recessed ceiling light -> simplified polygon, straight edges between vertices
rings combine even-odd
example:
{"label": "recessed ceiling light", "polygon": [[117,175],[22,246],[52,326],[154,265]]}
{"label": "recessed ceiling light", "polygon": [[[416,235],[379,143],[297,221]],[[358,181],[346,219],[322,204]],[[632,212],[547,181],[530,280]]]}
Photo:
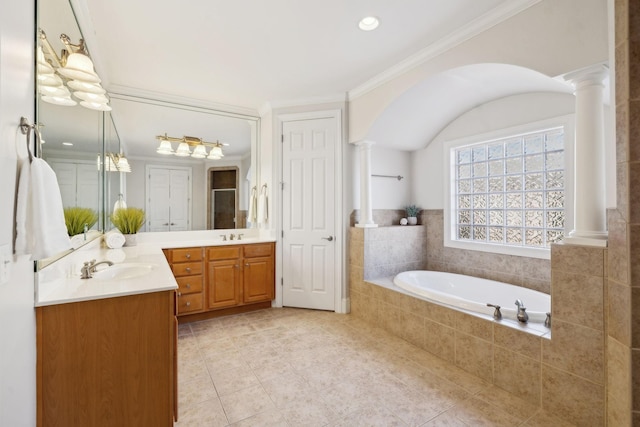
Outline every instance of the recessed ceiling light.
{"label": "recessed ceiling light", "polygon": [[375,29],[379,26],[379,21],[376,17],[372,16],[370,16],[363,18],[359,23],[359,28],[364,31],[371,31]]}
{"label": "recessed ceiling light", "polygon": [[67,146],[73,146],[73,143],[69,142],[62,142],[62,145]]}

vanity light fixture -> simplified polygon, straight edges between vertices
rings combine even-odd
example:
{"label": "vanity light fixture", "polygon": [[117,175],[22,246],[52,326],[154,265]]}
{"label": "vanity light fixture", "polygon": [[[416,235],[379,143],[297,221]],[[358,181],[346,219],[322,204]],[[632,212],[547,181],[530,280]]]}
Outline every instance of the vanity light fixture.
{"label": "vanity light fixture", "polygon": [[[108,172],[123,172],[127,173],[131,172],[131,167],[123,153],[113,153],[107,152],[105,159],[105,170]],[[102,156],[98,155],[97,160],[98,171],[101,169],[101,157]]]}
{"label": "vanity light fixture", "polygon": [[379,21],[377,17],[373,16],[368,16],[361,19],[358,25],[361,30],[366,31],[371,31],[376,29],[379,25]]}
{"label": "vanity light fixture", "polygon": [[60,57],[48,40],[44,31],[39,28],[39,35],[40,43],[37,47],[37,76],[38,90],[43,101],[58,105],[69,106],[77,105],[77,101],[71,98],[70,88],[83,107],[101,111],[110,111],[109,101],[106,95],[106,91],[100,85],[101,80],[95,71],[93,63],[89,57],[83,39],[77,44],[72,44],[68,35],[62,34],[60,39],[67,49],[62,49]]}
{"label": "vanity light fixture", "polygon": [[[166,134],[155,137],[161,142],[156,151],[156,152],[165,155],[175,155],[181,157],[189,157],[201,159],[218,160],[225,156],[222,151],[223,146],[229,144],[223,144],[218,141],[214,142],[208,142],[204,141],[200,138],[188,136],[184,136],[181,138],[171,137]],[[179,143],[175,151],[171,144],[175,142]],[[207,154],[207,148],[212,149]],[[193,152],[190,148],[193,147]]]}

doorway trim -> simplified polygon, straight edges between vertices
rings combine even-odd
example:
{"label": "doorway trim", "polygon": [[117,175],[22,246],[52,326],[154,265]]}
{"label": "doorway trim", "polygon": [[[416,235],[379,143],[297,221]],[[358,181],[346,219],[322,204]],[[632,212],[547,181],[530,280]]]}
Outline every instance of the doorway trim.
{"label": "doorway trim", "polygon": [[275,160],[274,177],[279,191],[275,191],[276,204],[278,212],[276,223],[276,296],[274,306],[283,307],[283,292],[282,285],[284,260],[283,255],[283,216],[284,210],[282,193],[283,173],[283,127],[285,122],[319,119],[333,119],[336,127],[336,143],[334,155],[335,176],[334,191],[335,202],[334,211],[335,236],[337,240],[334,256],[334,274],[335,280],[334,293],[334,309],[336,313],[348,313],[348,295],[344,295],[346,289],[345,285],[344,256],[346,249],[346,242],[343,218],[343,149],[344,133],[342,127],[342,109],[335,109],[297,113],[278,114],[274,131],[273,156]]}

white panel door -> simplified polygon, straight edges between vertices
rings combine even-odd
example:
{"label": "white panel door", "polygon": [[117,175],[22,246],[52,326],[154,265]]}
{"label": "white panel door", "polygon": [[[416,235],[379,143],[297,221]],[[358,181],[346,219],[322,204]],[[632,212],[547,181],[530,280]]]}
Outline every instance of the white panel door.
{"label": "white panel door", "polygon": [[170,170],[169,206],[170,218],[170,231],[185,231],[189,229],[189,211],[190,177],[189,171],[183,170]]}
{"label": "white panel door", "polygon": [[306,120],[283,122],[283,301],[284,306],[331,310],[335,310],[335,275],[334,271],[335,227],[334,213],[335,209],[334,193],[335,179],[336,121],[332,118]]}
{"label": "white panel door", "polygon": [[147,231],[185,231],[190,229],[190,219],[191,171],[187,169],[169,169],[165,167],[149,167],[147,179],[147,204],[146,208],[147,226]]}
{"label": "white panel door", "polygon": [[170,219],[169,190],[170,192],[170,170],[161,168],[149,168],[147,188],[148,192],[146,214],[148,231],[169,231]]}

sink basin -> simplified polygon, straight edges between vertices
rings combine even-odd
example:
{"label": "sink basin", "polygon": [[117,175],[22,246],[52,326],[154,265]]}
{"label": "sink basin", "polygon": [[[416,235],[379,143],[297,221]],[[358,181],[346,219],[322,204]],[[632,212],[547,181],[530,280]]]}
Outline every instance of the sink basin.
{"label": "sink basin", "polygon": [[115,264],[93,274],[93,279],[106,280],[119,280],[135,278],[149,273],[154,268],[154,264],[136,263],[123,263],[121,264]]}

